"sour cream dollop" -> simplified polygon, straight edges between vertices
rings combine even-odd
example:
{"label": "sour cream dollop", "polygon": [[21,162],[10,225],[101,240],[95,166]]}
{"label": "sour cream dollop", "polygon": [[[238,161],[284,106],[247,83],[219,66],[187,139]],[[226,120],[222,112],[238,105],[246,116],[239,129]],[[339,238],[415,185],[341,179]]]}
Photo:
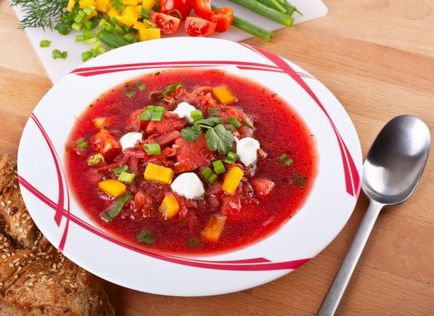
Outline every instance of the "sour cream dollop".
{"label": "sour cream dollop", "polygon": [[185,118],[189,123],[193,123],[193,120],[191,116],[191,112],[195,111],[196,109],[197,108],[186,102],[182,102],[177,105],[176,109],[172,111],[172,113],[176,113],[180,118]]}
{"label": "sour cream dollop", "polygon": [[199,178],[196,174],[191,172],[189,172],[180,174],[171,184],[171,189],[179,195],[184,197],[188,199],[196,199],[202,197],[204,194],[204,188],[203,184]]}
{"label": "sour cream dollop", "polygon": [[260,143],[255,139],[250,137],[246,137],[242,139],[239,139],[241,140],[236,139],[237,154],[240,160],[245,166],[249,166],[253,164],[257,161],[257,152],[260,147]]}
{"label": "sour cream dollop", "polygon": [[138,142],[142,140],[142,134],[138,132],[132,132],[125,134],[120,138],[120,142],[122,149],[123,150],[127,148],[130,148],[134,147],[137,143]]}

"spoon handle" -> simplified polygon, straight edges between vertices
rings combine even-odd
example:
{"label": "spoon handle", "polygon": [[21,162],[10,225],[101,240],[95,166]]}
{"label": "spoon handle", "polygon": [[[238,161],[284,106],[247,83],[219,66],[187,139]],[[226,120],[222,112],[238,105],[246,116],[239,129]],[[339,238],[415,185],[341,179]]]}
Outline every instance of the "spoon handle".
{"label": "spoon handle", "polygon": [[377,218],[381,210],[384,205],[372,200],[371,199],[369,207],[354,238],[350,248],[337,274],[336,275],[332,285],[328,291],[326,296],[319,309],[317,315],[320,316],[327,316],[334,315],[351,277],[367,241]]}

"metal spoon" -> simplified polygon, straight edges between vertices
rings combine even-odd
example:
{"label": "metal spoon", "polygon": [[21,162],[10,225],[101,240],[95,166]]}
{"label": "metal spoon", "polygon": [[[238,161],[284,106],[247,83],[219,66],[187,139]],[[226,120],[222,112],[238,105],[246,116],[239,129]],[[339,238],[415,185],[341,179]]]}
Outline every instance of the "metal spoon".
{"label": "metal spoon", "polygon": [[363,167],[362,189],[369,198],[370,204],[346,256],[318,312],[317,316],[333,315],[336,311],[342,297],[380,211],[385,206],[395,205],[406,201],[413,193],[424,171],[430,147],[430,133],[428,127],[419,119],[413,116],[403,115],[394,118],[385,125],[375,140],[365,160]]}

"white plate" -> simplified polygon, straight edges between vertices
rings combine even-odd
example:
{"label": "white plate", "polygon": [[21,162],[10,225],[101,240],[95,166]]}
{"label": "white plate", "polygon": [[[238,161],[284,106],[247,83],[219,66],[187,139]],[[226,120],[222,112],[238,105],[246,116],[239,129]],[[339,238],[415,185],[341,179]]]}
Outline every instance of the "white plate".
{"label": "white plate", "polygon": [[[34,221],[46,237],[71,260],[96,275],[123,286],[146,292],[168,295],[187,296],[199,296],[221,294],[247,289],[273,280],[295,269],[316,255],[330,243],[345,225],[354,208],[360,189],[360,175],[362,162],[360,144],[353,124],[342,106],[329,90],[316,79],[299,67],[274,54],[246,45],[224,40],[204,38],[171,38],[162,40],[139,43],[112,51],[88,62],[65,77],[46,94],[35,109],[25,127],[20,144],[18,156],[18,170],[20,184],[24,200]],[[99,228],[80,207],[75,197],[71,195],[65,175],[64,158],[65,144],[75,120],[97,96],[124,81],[158,69],[166,69],[180,66],[197,67],[224,67],[228,71],[255,80],[277,93],[289,103],[301,117],[315,137],[318,156],[318,172],[307,200],[295,216],[270,236],[242,249],[218,255],[194,257],[157,254],[130,246]]]}

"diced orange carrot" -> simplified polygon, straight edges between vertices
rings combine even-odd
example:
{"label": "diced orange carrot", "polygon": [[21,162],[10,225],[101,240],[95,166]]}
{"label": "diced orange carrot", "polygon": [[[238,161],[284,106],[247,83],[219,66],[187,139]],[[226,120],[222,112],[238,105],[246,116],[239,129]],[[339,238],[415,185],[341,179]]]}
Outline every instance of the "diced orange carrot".
{"label": "diced orange carrot", "polygon": [[215,242],[219,239],[224,228],[225,223],[226,219],[226,216],[219,214],[213,214],[209,219],[206,225],[203,230],[202,229],[201,236],[206,240]]}
{"label": "diced orange carrot", "polygon": [[170,184],[172,180],[174,173],[174,171],[170,168],[169,168],[152,163],[148,163],[145,170],[144,174],[144,178],[147,180],[155,181],[164,184]]}
{"label": "diced orange carrot", "polygon": [[116,180],[112,179],[110,179],[99,182],[99,188],[104,192],[114,197],[118,197],[126,192],[126,185]]}
{"label": "diced orange carrot", "polygon": [[159,209],[163,216],[165,220],[173,218],[178,212],[179,210],[179,204],[176,198],[173,194],[170,194],[166,195],[162,202]]}
{"label": "diced orange carrot", "polygon": [[234,166],[236,167],[231,168],[227,174],[226,175],[223,183],[222,188],[225,192],[231,195],[234,195],[237,188],[244,174],[240,167]]}

